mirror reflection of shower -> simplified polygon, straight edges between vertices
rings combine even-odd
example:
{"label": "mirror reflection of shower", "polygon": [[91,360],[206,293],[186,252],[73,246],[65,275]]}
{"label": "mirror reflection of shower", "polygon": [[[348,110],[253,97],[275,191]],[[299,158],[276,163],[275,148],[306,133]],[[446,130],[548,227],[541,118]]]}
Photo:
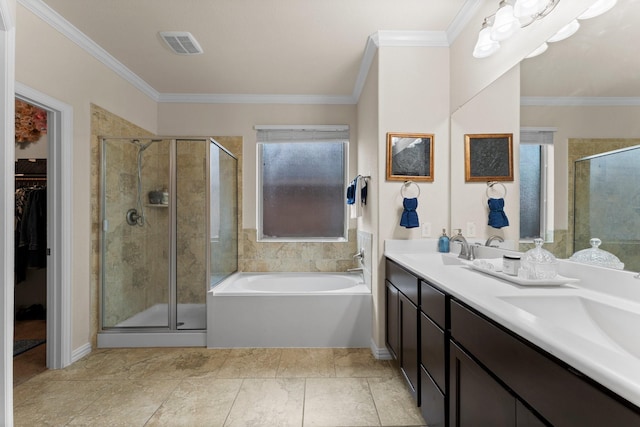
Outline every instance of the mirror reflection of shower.
{"label": "mirror reflection of shower", "polygon": [[144,207],[142,201],[142,168],[143,152],[153,143],[157,140],[152,140],[145,144],[143,144],[137,139],[133,139],[132,143],[136,145],[138,149],[137,156],[137,204],[136,208],[129,209],[126,214],[127,223],[132,226],[136,225],[141,227],[145,225],[146,219],[144,211]]}

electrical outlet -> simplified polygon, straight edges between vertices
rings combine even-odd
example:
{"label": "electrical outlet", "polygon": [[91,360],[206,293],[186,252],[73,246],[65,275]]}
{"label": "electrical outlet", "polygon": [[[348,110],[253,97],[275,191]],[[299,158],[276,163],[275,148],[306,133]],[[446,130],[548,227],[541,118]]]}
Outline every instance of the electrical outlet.
{"label": "electrical outlet", "polygon": [[467,237],[476,237],[476,224],[473,222],[467,222],[466,238]]}
{"label": "electrical outlet", "polygon": [[431,223],[427,222],[426,222],[422,224],[422,237],[431,237]]}

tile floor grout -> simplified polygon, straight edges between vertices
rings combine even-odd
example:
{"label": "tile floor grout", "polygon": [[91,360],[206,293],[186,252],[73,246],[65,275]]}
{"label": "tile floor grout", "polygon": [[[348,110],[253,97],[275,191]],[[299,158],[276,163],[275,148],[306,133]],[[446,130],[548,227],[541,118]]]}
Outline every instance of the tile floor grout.
{"label": "tile floor grout", "polygon": [[[272,421],[256,424],[254,418],[262,411],[274,421],[288,420],[284,425],[318,426],[358,426],[425,425],[399,373],[389,362],[374,359],[368,349],[247,349],[227,350],[187,349],[110,349],[96,351],[65,369],[45,372],[16,387],[15,416],[16,426],[41,424],[72,425],[78,424],[144,426],[167,425],[275,425]],[[183,423],[197,415],[210,416],[209,424]],[[146,411],[138,422],[120,417]],[[232,399],[227,398],[230,386],[233,390]],[[317,398],[328,400],[320,406]],[[160,393],[167,393],[162,398],[156,397]],[[216,413],[224,410],[224,417]],[[193,407],[195,415],[188,412]]]}

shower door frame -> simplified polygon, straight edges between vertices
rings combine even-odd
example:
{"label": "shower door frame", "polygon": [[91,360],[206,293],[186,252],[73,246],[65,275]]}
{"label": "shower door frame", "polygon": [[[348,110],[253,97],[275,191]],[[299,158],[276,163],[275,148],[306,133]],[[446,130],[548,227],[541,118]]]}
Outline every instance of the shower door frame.
{"label": "shower door frame", "polygon": [[[204,329],[178,329],[177,237],[177,144],[179,140],[197,141],[206,144],[206,157],[205,186],[209,189],[210,181],[210,148],[213,138],[207,137],[144,136],[118,137],[100,136],[101,146],[101,181],[100,185],[101,215],[101,260],[99,294],[99,347],[108,347],[113,346],[105,340],[100,340],[100,334],[112,334],[157,333],[166,332],[184,334],[206,334],[206,323]],[[104,287],[106,271],[103,259],[106,249],[106,242],[105,233],[108,226],[106,222],[106,154],[105,145],[107,140],[119,140],[124,143],[133,139],[169,141],[169,225],[168,229],[169,237],[169,247],[168,314],[168,326],[147,326],[125,327],[111,326],[105,327],[104,322],[105,307],[104,296]],[[210,246],[208,243],[205,247],[206,267],[205,280],[202,291],[205,295],[205,307],[206,305],[206,294],[210,272]],[[207,212],[209,212],[210,198],[210,192],[206,191],[205,201]],[[210,236],[210,228],[209,221],[205,221],[206,235]]]}

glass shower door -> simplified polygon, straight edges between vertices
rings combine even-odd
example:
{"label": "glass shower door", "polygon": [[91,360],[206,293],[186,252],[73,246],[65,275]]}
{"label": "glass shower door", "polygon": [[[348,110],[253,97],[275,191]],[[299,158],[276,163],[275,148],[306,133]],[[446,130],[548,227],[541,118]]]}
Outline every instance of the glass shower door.
{"label": "glass shower door", "polygon": [[177,329],[183,330],[206,329],[207,238],[208,198],[208,139],[177,139],[176,144],[176,295],[177,304],[176,309]]}
{"label": "glass shower door", "polygon": [[170,276],[170,210],[166,194],[170,184],[170,140],[106,138],[102,142],[102,317],[102,329],[121,328],[169,328]]}

